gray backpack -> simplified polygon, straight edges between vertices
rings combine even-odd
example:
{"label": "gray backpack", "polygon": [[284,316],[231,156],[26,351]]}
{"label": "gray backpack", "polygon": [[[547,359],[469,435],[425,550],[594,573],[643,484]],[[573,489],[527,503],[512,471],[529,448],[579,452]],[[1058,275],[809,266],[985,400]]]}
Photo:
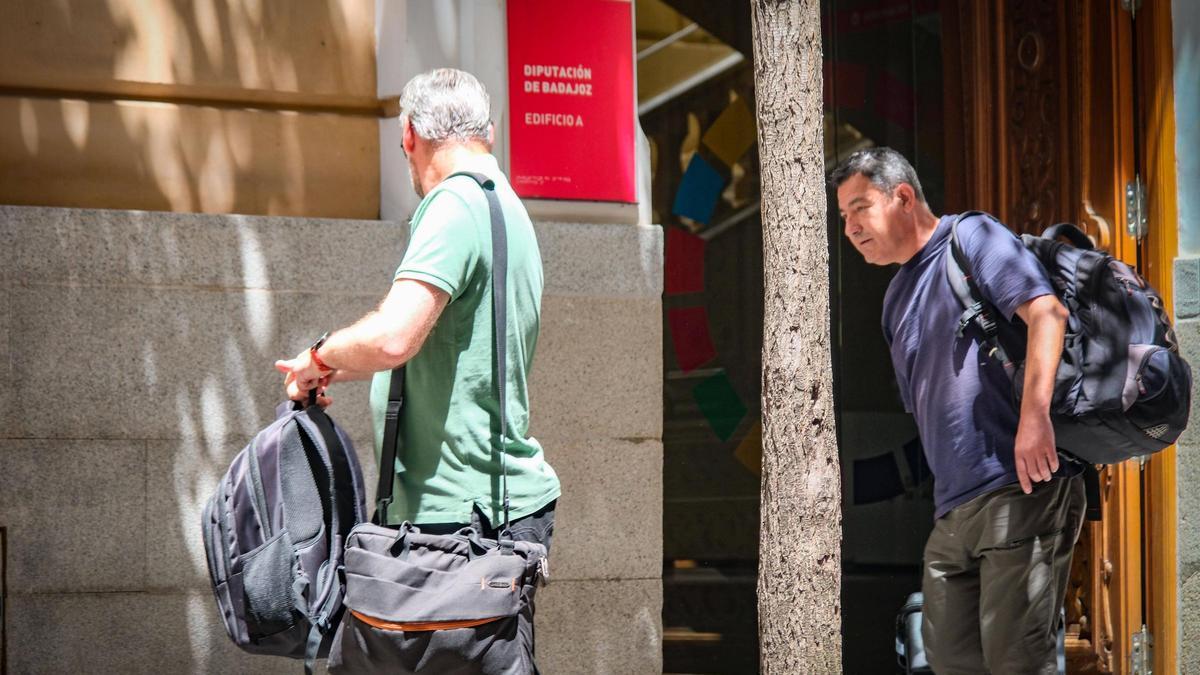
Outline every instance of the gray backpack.
{"label": "gray backpack", "polygon": [[306,673],[311,671],[316,658],[327,655],[333,631],[341,620],[344,593],[339,575],[345,540],[352,528],[366,518],[362,473],[351,442],[310,396],[309,405],[291,402],[279,405],[276,421],[260,432],[236,457],[202,512],[202,528],[212,586],[227,633],[237,645],[250,653],[305,658]]}

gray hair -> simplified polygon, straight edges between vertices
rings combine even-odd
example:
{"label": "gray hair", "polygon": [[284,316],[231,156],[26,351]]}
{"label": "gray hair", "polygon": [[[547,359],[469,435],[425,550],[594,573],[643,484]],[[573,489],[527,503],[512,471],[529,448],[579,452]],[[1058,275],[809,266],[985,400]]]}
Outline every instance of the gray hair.
{"label": "gray hair", "polygon": [[835,190],[852,177],[861,174],[873,185],[890,197],[900,184],[907,183],[912,187],[919,202],[925,203],[925,197],[915,170],[905,157],[895,150],[885,147],[875,147],[856,151],[836,167],[830,175],[830,183]]}
{"label": "gray hair", "polygon": [[473,140],[489,143],[490,101],[485,88],[472,74],[452,68],[441,68],[415,76],[404,86],[400,99],[402,115],[408,119],[417,135],[428,141],[439,142],[452,140],[462,142]]}

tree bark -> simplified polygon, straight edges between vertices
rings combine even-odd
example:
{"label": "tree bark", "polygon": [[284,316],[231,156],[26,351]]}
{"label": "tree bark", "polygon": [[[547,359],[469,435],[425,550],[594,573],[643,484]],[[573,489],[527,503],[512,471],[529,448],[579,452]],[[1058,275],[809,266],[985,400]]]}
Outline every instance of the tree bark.
{"label": "tree bark", "polygon": [[751,0],[757,113],[761,167],[765,289],[763,348],[763,459],[758,597],[762,672],[770,675],[788,673],[835,673],[841,671],[841,482],[834,416],[830,340],[828,243],[823,145],[822,56],[819,0]]}

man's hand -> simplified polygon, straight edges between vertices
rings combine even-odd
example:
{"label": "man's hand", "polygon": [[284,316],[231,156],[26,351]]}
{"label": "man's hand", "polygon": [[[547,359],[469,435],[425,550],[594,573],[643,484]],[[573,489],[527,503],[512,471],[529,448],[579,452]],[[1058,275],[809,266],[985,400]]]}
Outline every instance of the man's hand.
{"label": "man's hand", "polygon": [[1032,482],[1049,481],[1059,465],[1055,442],[1055,436],[1049,413],[1056,373],[1059,365],[1068,315],[1067,310],[1054,295],[1041,295],[1017,307],[1016,313],[1028,325],[1028,341],[1026,353],[1025,376],[1019,421],[1014,447],[1014,460],[1019,483],[1026,494],[1032,493]]}
{"label": "man's hand", "polygon": [[287,397],[291,400],[307,400],[308,392],[315,388],[317,389],[317,402],[323,407],[330,405],[333,400],[326,394],[326,389],[330,381],[333,371],[322,371],[312,359],[309,350],[305,350],[290,360],[280,360],[275,362],[275,368],[285,375],[284,385]]}
{"label": "man's hand", "polygon": [[1019,421],[1014,450],[1015,465],[1018,479],[1023,492],[1027,494],[1032,493],[1032,482],[1050,481],[1053,473],[1059,469],[1059,460],[1056,448],[1054,430],[1048,414],[1022,414]]}

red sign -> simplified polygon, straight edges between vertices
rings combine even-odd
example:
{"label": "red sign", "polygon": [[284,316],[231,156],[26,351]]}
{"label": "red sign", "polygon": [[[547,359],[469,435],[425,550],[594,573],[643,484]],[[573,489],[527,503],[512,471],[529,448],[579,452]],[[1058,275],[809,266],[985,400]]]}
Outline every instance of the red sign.
{"label": "red sign", "polygon": [[632,4],[629,0],[508,0],[507,7],[508,32],[510,181],[521,197],[636,203],[634,125],[635,121]]}

